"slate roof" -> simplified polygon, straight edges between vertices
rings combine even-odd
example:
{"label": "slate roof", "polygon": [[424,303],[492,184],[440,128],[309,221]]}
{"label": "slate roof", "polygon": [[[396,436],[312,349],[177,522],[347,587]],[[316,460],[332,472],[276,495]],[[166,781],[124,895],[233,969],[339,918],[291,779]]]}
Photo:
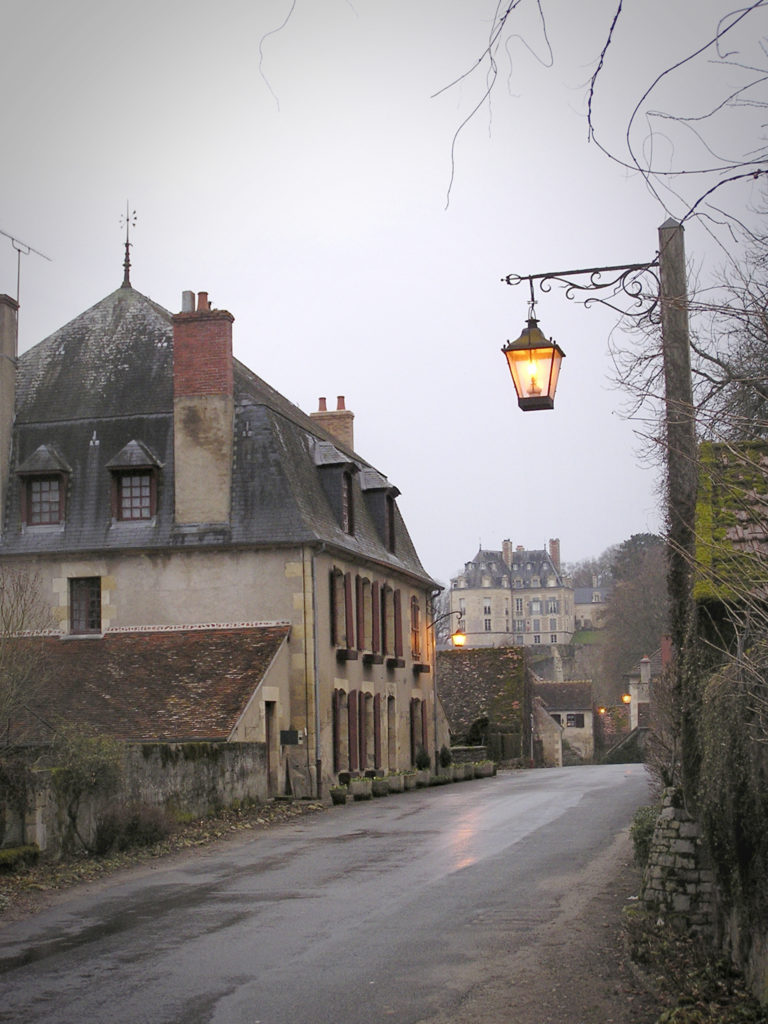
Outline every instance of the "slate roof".
{"label": "slate roof", "polygon": [[60,721],[75,722],[118,740],[151,741],[227,740],[289,632],[288,625],[211,629],[113,633],[97,639],[62,640],[53,636],[37,638],[44,651],[40,672],[40,684],[27,703],[32,712],[14,722],[11,740],[46,744]]}
{"label": "slate roof", "polygon": [[541,682],[537,680],[534,687],[534,694],[540,698],[548,711],[562,712],[569,711],[591,711],[593,706],[592,701],[592,682],[580,680],[563,682]]}
{"label": "slate roof", "polygon": [[515,550],[512,554],[512,568],[507,567],[501,551],[480,548],[472,561],[465,564],[465,571],[459,575],[466,579],[468,588],[481,588],[483,576],[491,576],[491,586],[497,588],[503,586],[502,580],[506,577],[512,587],[514,579],[522,579],[524,588],[530,588],[534,577],[538,578],[542,587],[546,586],[549,579],[556,579],[556,585],[563,585],[562,575],[558,572],[547,549],[533,549]]}
{"label": "slate roof", "polygon": [[[4,516],[2,554],[97,551],[233,545],[268,546],[323,542],[363,558],[377,561],[432,584],[419,560],[403,520],[395,506],[395,551],[390,553],[371,516],[361,488],[361,478],[370,484],[371,474],[355,473],[355,535],[344,532],[323,488],[316,459],[317,446],[329,445],[352,461],[356,469],[387,479],[236,359],[234,363],[235,416],[231,523],[223,529],[175,527],[173,515],[174,473],[173,428],[173,334],[171,313],[131,287],[121,287],[20,357],[11,472]],[[22,530],[20,470],[43,445],[48,459],[55,457],[68,468],[65,524]],[[159,468],[157,513],[152,521],[112,522],[110,469],[143,449]]]}

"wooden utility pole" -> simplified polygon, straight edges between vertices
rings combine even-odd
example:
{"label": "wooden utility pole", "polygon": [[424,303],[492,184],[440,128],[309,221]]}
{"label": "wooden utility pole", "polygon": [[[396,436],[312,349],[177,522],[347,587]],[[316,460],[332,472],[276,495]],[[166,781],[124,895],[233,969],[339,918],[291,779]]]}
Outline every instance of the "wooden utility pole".
{"label": "wooden utility pole", "polygon": [[695,695],[687,678],[684,654],[693,623],[693,576],[695,560],[695,520],[698,480],[698,464],[691,373],[684,235],[682,224],[669,218],[659,229],[659,254],[662,343],[665,386],[668,547],[668,591],[670,599],[671,633],[676,653],[675,677],[677,701],[681,716],[681,734],[683,782],[694,782],[691,764],[695,757]]}

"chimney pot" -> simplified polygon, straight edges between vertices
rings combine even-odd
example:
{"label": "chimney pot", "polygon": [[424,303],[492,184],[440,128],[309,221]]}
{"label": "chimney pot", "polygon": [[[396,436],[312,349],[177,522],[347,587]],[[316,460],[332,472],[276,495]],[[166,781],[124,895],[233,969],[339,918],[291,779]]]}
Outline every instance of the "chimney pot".
{"label": "chimney pot", "polygon": [[210,310],[210,305],[208,299],[208,293],[201,291],[198,295],[197,312]]}
{"label": "chimney pot", "polygon": [[327,406],[326,397],[320,397],[318,401],[319,402],[318,407],[318,411],[323,412],[327,411]]}
{"label": "chimney pot", "polygon": [[195,306],[195,300],[193,291],[189,290],[184,290],[182,294],[181,313],[187,313],[194,312]]}
{"label": "chimney pot", "polygon": [[337,411],[341,411],[345,410],[345,396],[337,396]]}

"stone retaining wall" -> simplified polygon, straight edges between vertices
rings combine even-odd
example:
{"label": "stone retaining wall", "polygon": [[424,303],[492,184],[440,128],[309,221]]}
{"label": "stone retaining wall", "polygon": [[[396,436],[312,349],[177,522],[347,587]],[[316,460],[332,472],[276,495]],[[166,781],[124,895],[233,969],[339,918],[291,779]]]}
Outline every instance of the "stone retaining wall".
{"label": "stone retaining wall", "polygon": [[682,929],[711,933],[714,926],[714,880],[701,839],[701,828],[682,805],[682,797],[679,790],[671,788],[664,791],[661,812],[653,834],[648,862],[643,879],[642,898],[646,907]]}

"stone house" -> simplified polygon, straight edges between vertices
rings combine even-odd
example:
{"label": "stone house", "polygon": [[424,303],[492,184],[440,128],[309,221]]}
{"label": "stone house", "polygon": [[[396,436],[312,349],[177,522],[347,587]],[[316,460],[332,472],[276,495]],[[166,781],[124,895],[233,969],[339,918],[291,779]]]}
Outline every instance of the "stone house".
{"label": "stone house", "polygon": [[613,585],[601,584],[597,577],[593,575],[592,586],[574,587],[575,629],[583,630],[601,629],[604,625],[609,601],[613,591]]}
{"label": "stone house", "polygon": [[559,540],[550,540],[548,550],[525,549],[505,539],[501,551],[480,549],[472,561],[466,562],[464,571],[450,581],[450,611],[457,614],[458,626],[466,635],[468,647],[531,646],[569,644],[575,630],[574,593],[570,581],[561,571]]}
{"label": "stone house", "polygon": [[[303,771],[309,792],[318,794],[343,770],[410,767],[420,745],[431,753],[449,738],[434,686],[434,638],[428,622],[436,585],[421,565],[397,505],[398,489],[354,450],[353,417],[342,399],[307,416],[232,355],[232,313],[212,307],[206,293],[184,292],[181,312],[174,315],[132,287],[126,258],[124,284],[16,360],[16,302],[0,295],[0,508],[3,512],[0,567],[34,573],[51,616],[42,644],[51,669],[30,701],[32,741],[45,743],[58,721],[75,719],[128,741],[195,738],[265,744],[270,794],[284,793],[291,765]],[[4,731],[25,723],[3,723]]]}
{"label": "stone house", "polygon": [[534,696],[539,698],[543,707],[549,715],[562,729],[562,738],[582,761],[591,761],[594,755],[594,712],[592,696],[592,684],[590,680],[579,680],[560,682],[545,682],[537,679],[534,688]]}

